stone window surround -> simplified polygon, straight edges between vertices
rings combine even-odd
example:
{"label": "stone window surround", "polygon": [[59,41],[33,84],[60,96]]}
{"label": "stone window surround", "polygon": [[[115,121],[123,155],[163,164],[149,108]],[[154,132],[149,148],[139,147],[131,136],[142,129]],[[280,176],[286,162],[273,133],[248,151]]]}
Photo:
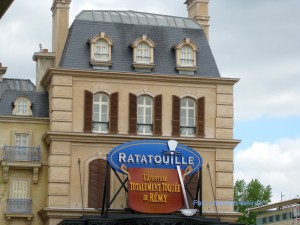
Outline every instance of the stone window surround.
{"label": "stone window surround", "polygon": [[[198,50],[196,44],[189,39],[191,38],[185,38],[184,40],[177,44],[174,48],[176,52],[176,70],[179,71],[184,71],[193,72],[197,70],[198,69],[196,59],[196,54]],[[183,46],[188,46],[192,48],[193,54],[193,65],[191,66],[185,66],[181,65],[181,50]]]}
{"label": "stone window surround", "polygon": [[[32,112],[31,108],[32,104],[30,100],[26,97],[25,97],[21,96],[23,97],[18,97],[14,102],[13,104],[14,108],[13,107],[12,115],[21,116],[31,116],[33,115]],[[18,106],[21,101],[24,101],[27,106],[27,113],[19,113],[18,110]]]}
{"label": "stone window surround", "polygon": [[[111,66],[112,64],[111,59],[112,61],[112,51],[111,49],[113,45],[113,43],[110,37],[103,32],[101,32],[96,36],[94,37],[89,40],[90,46],[90,64],[94,66],[95,67],[106,67],[104,68]],[[96,60],[95,57],[95,53],[96,43],[98,40],[102,40],[108,43],[108,60],[104,61]]]}
{"label": "stone window surround", "polygon": [[[136,69],[153,69],[155,65],[154,62],[154,50],[155,44],[151,39],[146,36],[148,35],[141,35],[143,36],[139,38],[134,41],[131,45],[131,46],[133,50],[133,62],[132,67]],[[137,58],[137,48],[140,43],[145,43],[149,45],[150,49],[150,63],[138,63]]]}

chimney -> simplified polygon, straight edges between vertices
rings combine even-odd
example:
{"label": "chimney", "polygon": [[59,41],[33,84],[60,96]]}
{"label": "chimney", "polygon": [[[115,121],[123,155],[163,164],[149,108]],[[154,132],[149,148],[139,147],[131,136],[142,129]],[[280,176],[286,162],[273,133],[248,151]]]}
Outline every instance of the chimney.
{"label": "chimney", "polygon": [[65,44],[67,38],[69,27],[69,11],[71,0],[53,0],[53,4],[51,8],[52,12],[52,51],[55,52],[55,66],[58,66],[60,61]]}
{"label": "chimney", "polygon": [[2,67],[2,63],[0,63],[0,82],[4,81],[3,80],[3,75],[6,73],[7,67]]}
{"label": "chimney", "polygon": [[38,52],[34,53],[33,58],[34,61],[36,61],[36,90],[37,92],[41,92],[45,91],[45,90],[41,84],[39,84],[48,68],[53,67],[54,67],[55,57],[55,53],[51,52],[48,52],[48,49],[41,49],[40,52]]}
{"label": "chimney", "polygon": [[188,15],[189,18],[194,20],[200,24],[204,30],[205,33],[208,41],[209,38],[209,21],[210,17],[208,15],[208,8],[209,0],[186,0],[185,4],[187,5]]}

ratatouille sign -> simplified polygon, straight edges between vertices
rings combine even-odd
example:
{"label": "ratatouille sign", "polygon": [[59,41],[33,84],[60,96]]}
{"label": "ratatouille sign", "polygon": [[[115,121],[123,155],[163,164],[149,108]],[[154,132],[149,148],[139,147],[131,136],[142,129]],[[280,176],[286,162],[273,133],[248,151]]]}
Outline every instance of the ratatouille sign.
{"label": "ratatouille sign", "polygon": [[[128,203],[130,208],[136,211],[146,213],[167,213],[174,212],[182,208],[183,204],[183,200],[182,189],[176,167],[179,165],[183,176],[197,172],[201,168],[203,160],[198,152],[187,146],[179,144],[175,141],[153,140],[144,140],[125,143],[114,148],[108,155],[108,161],[112,168],[120,172],[128,175]],[[173,145],[169,144],[173,141]]]}

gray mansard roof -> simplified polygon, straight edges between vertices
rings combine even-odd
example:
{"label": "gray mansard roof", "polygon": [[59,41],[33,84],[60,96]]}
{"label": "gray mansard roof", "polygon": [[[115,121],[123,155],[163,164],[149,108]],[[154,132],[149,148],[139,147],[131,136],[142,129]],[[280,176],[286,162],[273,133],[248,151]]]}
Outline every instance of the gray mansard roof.
{"label": "gray mansard roof", "polygon": [[48,94],[47,92],[35,92],[35,86],[30,80],[18,79],[4,79],[0,84],[0,116],[12,116],[13,104],[18,97],[25,97],[29,99],[32,105],[31,106],[33,117],[49,117]]}
{"label": "gray mansard roof", "polygon": [[218,69],[209,45],[202,28],[198,23],[193,20],[186,18],[177,17],[131,11],[82,11],[75,19],[70,29],[61,61],[59,67],[66,68],[92,70],[92,66],[90,63],[90,47],[88,40],[102,32],[109,36],[113,41],[112,54],[112,64],[110,71],[134,72],[136,71],[132,68],[133,54],[130,44],[143,35],[147,35],[156,45],[154,49],[154,67],[151,73],[162,74],[179,74],[176,70],[176,62],[174,46],[184,40],[184,38],[188,38],[196,44],[198,48],[197,55],[197,62],[198,70],[194,72],[196,76],[201,76],[220,77]]}

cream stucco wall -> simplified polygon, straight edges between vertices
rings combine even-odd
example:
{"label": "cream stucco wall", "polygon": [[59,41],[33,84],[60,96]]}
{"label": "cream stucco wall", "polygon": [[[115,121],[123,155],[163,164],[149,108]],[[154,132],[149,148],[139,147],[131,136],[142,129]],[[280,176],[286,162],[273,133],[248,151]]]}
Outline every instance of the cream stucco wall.
{"label": "cream stucco wall", "polygon": [[[68,213],[78,217],[82,209],[80,187],[78,158],[81,162],[80,166],[83,190],[83,198],[85,213],[100,213],[92,209],[87,209],[88,167],[89,162],[97,158],[103,158],[113,148],[125,142],[144,139],[175,139],[171,135],[172,101],[172,94],[180,97],[189,96],[194,98],[205,97],[205,138],[187,137],[175,138],[181,143],[187,145],[199,152],[204,159],[203,170],[203,199],[206,203],[203,207],[204,214],[209,217],[216,217],[218,212],[223,221],[234,221],[238,217],[233,211],[233,184],[233,149],[240,142],[233,139],[233,85],[239,80],[235,79],[199,77],[190,77],[169,75],[138,74],[91,71],[49,69],[42,80],[42,84],[49,91],[50,113],[50,130],[44,137],[45,142],[49,145],[49,176],[48,183],[49,193],[47,203],[48,208],[43,209],[41,214],[51,225],[53,210],[68,209]],[[94,93],[101,91],[108,93],[119,92],[119,119],[118,134],[113,135],[109,134],[83,133],[84,101],[84,93],[85,89]],[[138,95],[143,93],[153,96],[163,94],[162,137],[150,136],[128,135],[128,100],[129,92]],[[125,194],[120,194],[111,208],[120,209],[126,207]],[[111,196],[117,191],[120,185],[114,176],[111,182]],[[207,164],[209,164],[213,188],[211,184]],[[214,193],[217,201],[217,210],[214,203]],[[66,214],[62,213],[58,218],[65,218]]]}
{"label": "cream stucco wall", "polygon": [[[42,138],[45,133],[49,128],[49,119],[45,118],[19,117],[12,116],[10,117],[0,117],[0,127],[1,133],[0,137],[1,163],[2,165],[0,169],[2,184],[0,188],[0,211],[2,212],[0,216],[0,224],[5,224],[9,220],[11,225],[22,224],[26,224],[26,222],[29,217],[21,214],[7,213],[7,199],[11,197],[12,181],[15,180],[27,180],[29,184],[28,189],[28,196],[32,201],[32,212],[34,218],[30,219],[32,225],[39,225],[44,222],[37,212],[46,206],[47,196],[47,178],[48,174],[47,167],[48,154],[47,147]],[[35,163],[25,162],[11,162],[3,161],[3,149],[4,145],[11,146],[15,146],[14,134],[15,132],[30,133],[29,142],[29,147],[40,147],[41,160],[37,168]],[[7,175],[3,174],[3,166],[8,167],[8,171]],[[7,181],[2,179],[7,176]]]}

